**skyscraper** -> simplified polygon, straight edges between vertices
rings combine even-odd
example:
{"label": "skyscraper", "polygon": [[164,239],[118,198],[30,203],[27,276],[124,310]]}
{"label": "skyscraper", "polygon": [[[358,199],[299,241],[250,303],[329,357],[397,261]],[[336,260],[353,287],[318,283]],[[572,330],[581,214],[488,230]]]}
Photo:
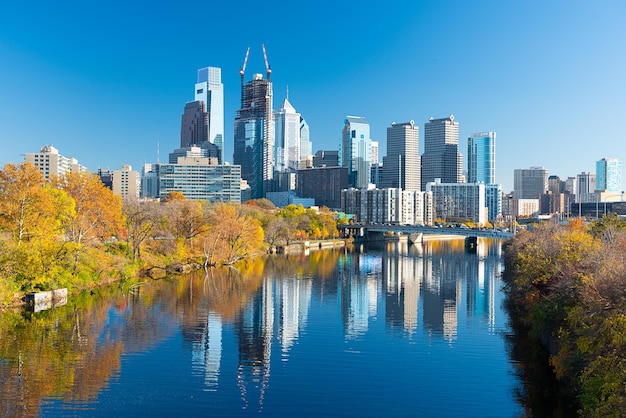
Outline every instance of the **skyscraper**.
{"label": "skyscraper", "polygon": [[301,115],[300,120],[300,156],[301,160],[300,164],[300,168],[308,168],[312,167],[312,161],[313,157],[312,148],[312,144],[310,138],[310,129],[308,124],[305,119]]}
{"label": "skyscraper", "polygon": [[467,155],[468,161],[468,183],[482,182],[486,184],[495,184],[495,162],[496,132],[473,133],[468,139],[468,151]]}
{"label": "skyscraper", "polygon": [[289,102],[288,93],[281,106],[274,114],[275,130],[274,167],[276,171],[281,172],[287,170],[297,170],[300,165],[300,158],[301,154],[300,150],[301,142],[301,116]]}
{"label": "skyscraper", "polygon": [[427,182],[434,182],[436,178],[440,178],[442,183],[456,183],[461,181],[462,177],[462,157],[458,150],[458,137],[459,123],[454,121],[454,116],[452,115],[446,118],[434,119],[431,117],[425,125],[424,134],[424,153],[421,159],[421,186],[423,191]]}
{"label": "skyscraper", "polygon": [[613,158],[603,158],[596,162],[596,190],[610,193],[621,194],[622,186],[622,163],[620,160]]}
{"label": "skyscraper", "polygon": [[205,103],[205,108],[208,115],[208,136],[207,140],[219,148],[219,162],[223,164],[224,160],[224,94],[223,85],[221,79],[221,68],[213,67],[206,67],[198,70],[197,81],[195,88],[195,101],[201,101]]}
{"label": "skyscraper", "polygon": [[412,120],[405,123],[397,123],[393,122],[387,129],[387,154],[383,159],[383,172],[380,188],[400,188],[404,190],[415,191],[421,191],[420,175],[421,167],[419,152],[419,128]]}
{"label": "skyscraper", "polygon": [[254,199],[264,197],[268,183],[273,177],[274,166],[273,151],[274,146],[273,97],[272,84],[269,78],[264,80],[262,74],[254,74],[252,79],[242,87],[242,98],[241,107],[236,114],[234,130],[234,149],[233,158],[234,164],[241,165],[241,178],[246,180],[250,188],[250,198]]}
{"label": "skyscraper", "polygon": [[181,120],[180,147],[183,148],[195,146],[208,141],[209,135],[209,123],[208,125],[209,116],[206,110],[206,104],[202,101],[194,101],[186,103]]}
{"label": "skyscraper", "polygon": [[370,127],[366,118],[355,116],[347,116],[344,122],[344,127],[342,131],[342,139],[340,145],[340,166],[348,168],[350,186],[357,188],[366,188],[370,182],[371,148]]}

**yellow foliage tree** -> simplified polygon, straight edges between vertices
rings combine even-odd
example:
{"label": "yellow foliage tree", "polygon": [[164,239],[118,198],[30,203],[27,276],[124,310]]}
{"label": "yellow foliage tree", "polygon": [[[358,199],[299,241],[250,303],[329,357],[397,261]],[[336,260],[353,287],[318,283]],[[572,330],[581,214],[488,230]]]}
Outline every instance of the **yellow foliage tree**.
{"label": "yellow foliage tree", "polygon": [[75,200],[75,215],[66,220],[66,233],[68,238],[78,244],[88,243],[99,240],[104,241],[118,234],[123,225],[122,204],[122,199],[105,186],[95,174],[83,172],[71,172],[60,178],[53,179],[53,183],[60,189],[64,190]]}
{"label": "yellow foliage tree", "polygon": [[205,255],[205,265],[214,265],[219,262],[229,265],[260,250],[263,242],[263,231],[260,225],[259,221],[245,214],[241,207],[231,204],[219,203],[212,210],[209,220],[209,229],[203,241],[203,247]]}

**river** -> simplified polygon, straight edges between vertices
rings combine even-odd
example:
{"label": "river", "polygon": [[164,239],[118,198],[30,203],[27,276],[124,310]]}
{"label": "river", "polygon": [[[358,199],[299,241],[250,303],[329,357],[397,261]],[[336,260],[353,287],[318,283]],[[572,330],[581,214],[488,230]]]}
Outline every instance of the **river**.
{"label": "river", "polygon": [[510,331],[501,293],[502,241],[481,239],[476,253],[466,252],[462,240],[432,241],[417,245],[390,243],[378,247],[317,251],[304,255],[272,256],[235,269],[219,269],[166,279],[125,282],[74,298],[65,306],[37,313],[4,313],[0,318],[0,416],[84,417],[137,416],[292,416],[307,417],[336,416],[513,417],[525,414],[517,399],[521,384],[506,348]]}

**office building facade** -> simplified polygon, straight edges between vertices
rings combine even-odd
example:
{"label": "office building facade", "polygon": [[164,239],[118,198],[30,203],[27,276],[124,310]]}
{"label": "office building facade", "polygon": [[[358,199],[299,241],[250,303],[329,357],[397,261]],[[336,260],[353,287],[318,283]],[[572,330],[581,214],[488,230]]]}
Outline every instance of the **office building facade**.
{"label": "office building facade", "polygon": [[514,199],[537,199],[548,190],[548,170],[542,167],[531,167],[528,169],[514,169]]}
{"label": "office building facade", "polygon": [[328,167],[323,167],[298,170],[297,177],[297,195],[304,198],[314,198],[317,206],[324,206],[336,210],[341,210],[341,191],[349,187],[348,174],[348,169],[345,167],[330,166]]}

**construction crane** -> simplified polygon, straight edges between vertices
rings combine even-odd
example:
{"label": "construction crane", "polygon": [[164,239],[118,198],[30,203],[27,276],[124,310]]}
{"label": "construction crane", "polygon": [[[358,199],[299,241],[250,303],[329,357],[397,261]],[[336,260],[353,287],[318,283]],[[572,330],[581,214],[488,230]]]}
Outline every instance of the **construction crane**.
{"label": "construction crane", "polygon": [[262,47],[265,63],[267,76],[267,80],[270,81],[271,81],[271,69],[269,65],[265,47],[263,43],[262,46]]}
{"label": "construction crane", "polygon": [[248,58],[250,50],[250,47],[248,47],[245,56],[243,64],[239,71],[241,79],[241,102],[243,108],[244,96],[244,76]]}

